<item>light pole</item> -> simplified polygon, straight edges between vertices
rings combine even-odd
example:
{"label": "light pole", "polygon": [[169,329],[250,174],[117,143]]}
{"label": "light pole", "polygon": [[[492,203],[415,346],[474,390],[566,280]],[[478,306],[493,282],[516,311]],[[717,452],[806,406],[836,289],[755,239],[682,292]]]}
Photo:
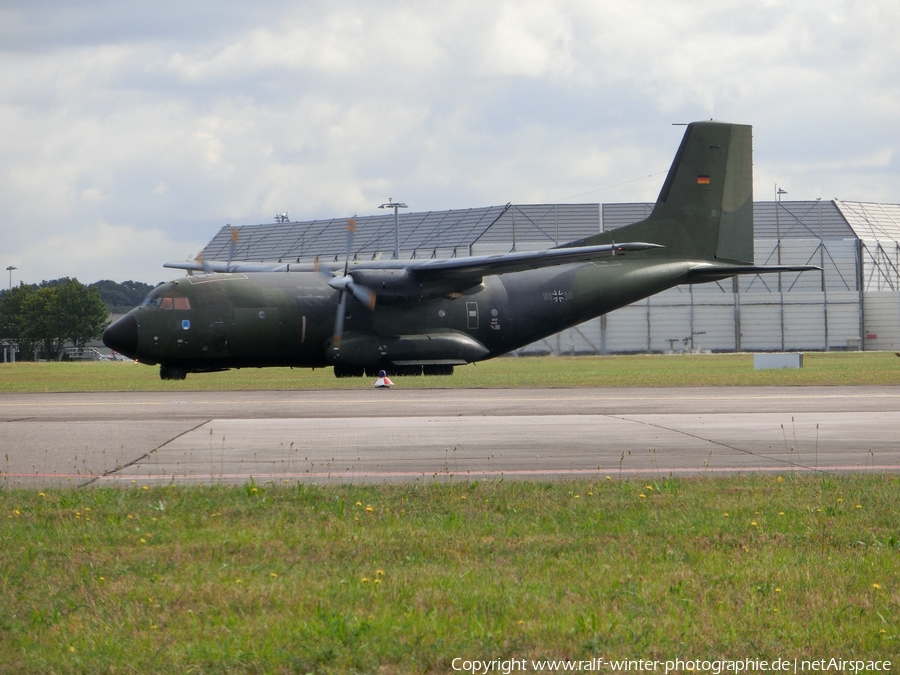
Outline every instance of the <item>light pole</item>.
{"label": "light pole", "polygon": [[13,266],[9,266],[5,269],[9,272],[9,288],[11,291],[12,275],[12,271],[17,269],[17,267]]}
{"label": "light pole", "polygon": [[399,259],[399,208],[408,208],[405,203],[394,203],[390,197],[389,202],[381,204],[378,208],[393,208],[394,212],[395,230],[395,234],[394,259]]}

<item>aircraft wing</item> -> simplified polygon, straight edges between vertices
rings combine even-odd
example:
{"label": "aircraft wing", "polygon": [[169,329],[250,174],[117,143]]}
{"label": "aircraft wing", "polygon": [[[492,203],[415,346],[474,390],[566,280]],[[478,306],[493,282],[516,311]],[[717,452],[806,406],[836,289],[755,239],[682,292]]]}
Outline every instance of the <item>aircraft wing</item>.
{"label": "aircraft wing", "polygon": [[410,273],[419,277],[442,278],[477,277],[523,271],[565,264],[589,262],[608,257],[618,252],[639,251],[661,247],[656,244],[640,242],[629,242],[616,244],[563,248],[529,252],[517,252],[503,254],[417,261],[409,261],[402,266]]}
{"label": "aircraft wing", "polygon": [[224,273],[229,272],[251,273],[258,272],[282,272],[289,271],[289,264],[273,263],[232,262],[232,263],[213,261],[194,261],[182,261],[165,263],[163,267],[168,268],[195,271]]}
{"label": "aircraft wing", "polygon": [[[657,244],[638,242],[620,243],[479,256],[473,256],[445,259],[355,262],[350,267],[351,271],[364,269],[380,270],[401,269],[419,277],[447,279],[502,274],[573,263],[589,262],[607,257],[616,253],[661,248]],[[167,268],[209,272],[237,272],[241,273],[307,271],[319,270],[320,265],[312,263],[223,262],[196,261],[169,262],[163,265]],[[337,270],[343,267],[342,263],[321,264],[321,268]]]}

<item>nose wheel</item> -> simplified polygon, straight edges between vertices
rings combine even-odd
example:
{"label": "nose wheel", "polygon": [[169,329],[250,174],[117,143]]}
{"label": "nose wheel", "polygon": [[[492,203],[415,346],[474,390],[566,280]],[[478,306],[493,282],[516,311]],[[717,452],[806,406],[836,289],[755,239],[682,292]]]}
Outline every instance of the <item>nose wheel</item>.
{"label": "nose wheel", "polygon": [[160,379],[165,380],[185,380],[187,372],[184,367],[176,365],[160,365]]}

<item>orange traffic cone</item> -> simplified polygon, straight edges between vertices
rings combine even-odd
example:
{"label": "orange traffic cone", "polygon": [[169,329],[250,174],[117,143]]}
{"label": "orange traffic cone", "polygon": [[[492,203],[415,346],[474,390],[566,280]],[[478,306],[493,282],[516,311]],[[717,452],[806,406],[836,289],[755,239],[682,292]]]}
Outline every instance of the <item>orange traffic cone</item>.
{"label": "orange traffic cone", "polygon": [[376,388],[386,388],[394,386],[394,384],[387,376],[385,370],[380,370],[378,378],[372,385]]}

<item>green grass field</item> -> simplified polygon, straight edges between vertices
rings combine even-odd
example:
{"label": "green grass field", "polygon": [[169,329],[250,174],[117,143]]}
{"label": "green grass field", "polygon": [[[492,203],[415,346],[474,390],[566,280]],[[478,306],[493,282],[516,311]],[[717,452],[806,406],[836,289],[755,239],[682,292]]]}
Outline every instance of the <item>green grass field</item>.
{"label": "green grass field", "polygon": [[[496,661],[494,673],[511,659],[547,664],[546,659],[589,660],[610,659],[888,659],[900,670],[900,476],[801,476],[787,474],[645,481],[606,479],[546,483],[497,481],[390,485],[270,485],[12,490],[0,483],[0,673],[449,673],[466,660]],[[401,387],[653,386],[899,384],[900,359],[889,353],[806,354],[803,370],[754,372],[750,355],[501,359],[459,369],[452,378],[395,378]],[[189,377],[185,382],[160,382],[156,368],[114,363],[19,363],[0,366],[0,392],[55,391],[226,389],[314,389],[370,386],[367,378],[337,380],[329,370],[247,370]]]}
{"label": "green grass field", "polygon": [[[802,369],[754,371],[752,354],[690,355],[649,355],[593,357],[545,357],[501,358],[457,368],[451,377],[395,377],[395,384],[405,388],[467,388],[673,386],[849,385],[900,385],[900,359],[893,352],[850,352],[846,353],[806,353]],[[184,381],[161,381],[157,368],[130,363],[113,362],[21,363],[0,365],[0,392],[142,391],[217,390],[286,390],[356,388],[369,385],[372,378],[335,379],[331,368],[313,370],[281,368],[233,370],[221,373],[192,374]]]}
{"label": "green grass field", "polygon": [[642,482],[608,480],[552,483],[512,482],[366,486],[269,486],[0,491],[0,673],[440,673],[452,671],[452,659],[727,658],[896,658],[900,650],[900,536],[897,477],[863,476],[817,477],[784,475]]}

